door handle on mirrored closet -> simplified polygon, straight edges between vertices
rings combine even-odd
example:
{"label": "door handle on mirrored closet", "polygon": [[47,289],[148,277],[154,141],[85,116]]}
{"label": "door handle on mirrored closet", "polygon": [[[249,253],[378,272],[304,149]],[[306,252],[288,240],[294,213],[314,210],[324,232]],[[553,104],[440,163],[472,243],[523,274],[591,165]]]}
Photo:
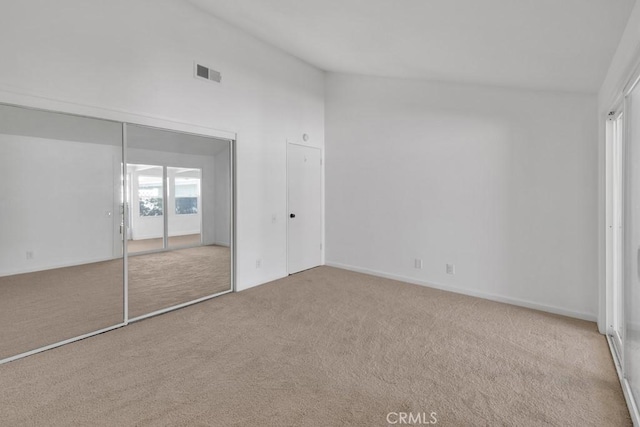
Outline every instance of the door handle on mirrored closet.
{"label": "door handle on mirrored closet", "polygon": [[290,218],[295,218],[295,214],[291,213],[290,216]]}

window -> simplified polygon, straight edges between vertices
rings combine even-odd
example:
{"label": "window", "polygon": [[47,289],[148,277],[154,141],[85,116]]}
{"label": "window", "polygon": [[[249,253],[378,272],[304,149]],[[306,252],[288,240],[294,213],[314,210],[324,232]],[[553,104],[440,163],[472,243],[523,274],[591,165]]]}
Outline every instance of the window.
{"label": "window", "polygon": [[139,175],[138,180],[139,215],[142,217],[154,217],[163,215],[163,189],[162,178],[149,176]]}
{"label": "window", "polygon": [[200,192],[200,178],[180,177],[175,177],[175,214],[180,215],[189,215],[198,214],[198,199]]}

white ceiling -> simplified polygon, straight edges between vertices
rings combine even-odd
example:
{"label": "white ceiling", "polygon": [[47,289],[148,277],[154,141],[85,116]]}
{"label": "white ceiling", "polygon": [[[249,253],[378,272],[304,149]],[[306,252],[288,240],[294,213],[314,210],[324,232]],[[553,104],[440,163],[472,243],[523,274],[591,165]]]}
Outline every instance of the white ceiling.
{"label": "white ceiling", "polygon": [[195,6],[324,70],[390,77],[414,78],[596,93],[603,80],[635,0],[188,0]]}

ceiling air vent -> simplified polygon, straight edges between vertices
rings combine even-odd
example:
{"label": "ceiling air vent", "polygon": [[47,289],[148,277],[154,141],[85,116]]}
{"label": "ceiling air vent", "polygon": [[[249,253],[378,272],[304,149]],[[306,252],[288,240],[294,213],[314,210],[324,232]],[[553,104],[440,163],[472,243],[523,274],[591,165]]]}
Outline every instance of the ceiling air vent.
{"label": "ceiling air vent", "polygon": [[200,79],[212,81],[220,83],[221,81],[221,76],[220,72],[198,63],[194,61],[194,77]]}

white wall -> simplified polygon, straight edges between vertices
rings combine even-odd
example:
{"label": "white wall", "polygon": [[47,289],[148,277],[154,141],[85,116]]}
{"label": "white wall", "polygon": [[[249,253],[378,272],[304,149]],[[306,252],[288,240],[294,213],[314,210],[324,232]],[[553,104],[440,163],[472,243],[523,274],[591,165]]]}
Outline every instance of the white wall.
{"label": "white wall", "polygon": [[[121,118],[137,121],[150,116],[157,125],[181,127],[185,124],[237,132],[237,288],[243,289],[286,275],[286,140],[298,141],[303,133],[309,133],[312,143],[323,146],[323,73],[316,69],[203,13],[186,2],[166,0],[115,0],[107,2],[76,0],[4,0],[0,17],[0,102],[15,102],[37,106],[51,106],[71,112]],[[218,85],[192,78],[194,59],[221,71],[223,81]],[[262,258],[262,267],[256,270],[255,261]],[[278,220],[274,223],[270,220],[274,214]]]}
{"label": "white wall", "polygon": [[[203,201],[201,196],[202,192],[207,191],[204,187],[202,172],[199,168],[195,170],[187,172],[177,173],[177,169],[168,166],[167,173],[169,184],[169,195],[167,207],[168,221],[168,232],[169,236],[179,236],[195,234],[200,234],[203,217]],[[189,178],[195,178],[199,181],[200,193],[196,198],[197,208],[197,213],[191,214],[176,214],[176,177]],[[215,228],[215,218],[211,215],[205,213],[205,217],[211,217],[214,222],[214,230]],[[215,190],[213,191],[214,199],[214,210],[215,208]],[[215,165],[212,171],[215,177]],[[213,184],[215,188],[215,179]]]}
{"label": "white wall", "polygon": [[[121,155],[121,147],[112,145],[56,140],[26,136],[0,135],[0,205],[2,209],[0,225],[0,276],[107,260],[121,256],[119,228],[119,190]],[[26,255],[28,251],[33,255],[29,260]]]}
{"label": "white wall", "polygon": [[215,187],[214,191],[215,197],[214,209],[215,223],[214,242],[219,245],[226,246],[230,246],[231,228],[231,182],[230,159],[230,149],[226,148],[217,153],[214,159]]}
{"label": "white wall", "polygon": [[0,275],[7,275],[105,260],[122,256],[122,242],[120,232],[120,184],[122,153],[122,126],[118,123],[57,114],[7,106],[0,107]]}
{"label": "white wall", "polygon": [[[597,185],[596,96],[364,77],[329,73],[326,84],[326,263],[533,307],[594,320],[597,312]],[[446,275],[445,264],[455,263],[456,275]],[[414,269],[415,258],[423,259],[423,269]]]}

